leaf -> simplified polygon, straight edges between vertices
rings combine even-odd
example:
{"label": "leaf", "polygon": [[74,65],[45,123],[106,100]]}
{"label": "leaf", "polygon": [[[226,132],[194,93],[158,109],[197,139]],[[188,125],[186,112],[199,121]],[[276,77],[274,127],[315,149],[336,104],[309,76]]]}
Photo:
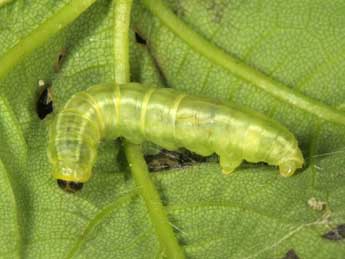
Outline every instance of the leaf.
{"label": "leaf", "polygon": [[7,207],[2,206],[3,209],[5,209],[0,215],[1,224],[0,227],[0,234],[8,233],[7,235],[3,235],[0,241],[1,247],[6,249],[2,249],[2,255],[5,256],[11,255],[15,258],[19,258],[20,251],[19,248],[20,239],[21,235],[20,230],[21,232],[20,225],[18,219],[18,215],[20,211],[17,206],[16,198],[14,192],[12,188],[12,184],[9,173],[5,167],[2,161],[0,159],[0,187],[2,191],[1,199],[0,200],[0,204],[5,205]]}
{"label": "leaf", "polygon": [[[337,34],[327,37],[322,37],[317,35],[328,35],[330,28],[336,31],[342,28],[341,24],[337,22],[337,15],[326,18],[328,13],[336,13],[344,7],[342,2],[334,2],[323,9],[324,1],[302,1],[296,1],[280,4],[276,3],[273,7],[268,7],[257,1],[249,3],[221,1],[193,1],[185,2],[175,1],[171,8],[177,13],[193,28],[211,42],[220,47],[226,52],[269,76],[274,80],[281,82],[294,89],[296,94],[302,93],[326,104],[333,109],[343,104],[344,94],[340,91],[343,74],[341,69],[337,69],[342,59],[336,53],[342,53],[342,46],[338,44]],[[309,145],[312,137],[316,134],[315,129],[321,122],[324,126],[319,130],[326,132],[320,132],[320,150],[314,150],[320,153],[327,152],[345,146],[337,141],[342,135],[342,127],[334,124],[330,125],[314,116],[274,98],[271,94],[244,80],[235,76],[223,67],[212,62],[197,52],[164,26],[156,19],[152,20],[152,15],[142,7],[137,5],[138,9],[135,16],[138,29],[143,36],[149,39],[150,50],[170,86],[197,94],[201,94],[225,99],[258,110],[282,122],[294,132],[300,139],[302,146]],[[299,10],[306,10],[313,9],[309,17],[309,12],[305,13]],[[311,25],[324,21],[320,27]],[[296,25],[295,17],[301,21]],[[289,15],[285,14],[284,10],[289,10]],[[333,46],[327,42],[336,42]],[[179,54],[173,55],[173,50]],[[249,73],[247,78],[253,76]]]}
{"label": "leaf", "polygon": [[[316,117],[278,100],[242,79],[238,78],[199,54],[172,33],[136,0],[134,7],[132,28],[145,38],[148,45],[139,47],[131,41],[132,80],[164,84],[191,92],[221,98],[254,108],[280,121],[298,136],[308,163],[305,169],[297,175],[286,179],[279,177],[276,169],[265,165],[244,164],[233,176],[222,176],[218,163],[209,163],[152,175],[176,232],[177,237],[189,258],[282,258],[292,249],[299,258],[343,258],[345,247],[343,241],[327,240],[322,236],[345,223],[344,199],[345,195],[344,152],[344,127],[333,123],[325,123]],[[0,176],[1,197],[0,258],[154,258],[163,256],[146,208],[128,172],[127,164],[117,142],[111,141],[101,145],[94,176],[81,193],[70,195],[60,191],[52,178],[46,155],[47,143],[47,128],[53,116],[41,122],[35,113],[35,103],[39,95],[38,80],[51,81],[55,114],[71,95],[94,84],[113,80],[113,11],[111,1],[99,0],[68,27],[57,34],[21,62],[0,81],[1,96],[10,104],[1,106],[0,122],[1,130],[0,145]],[[170,7],[193,29],[227,52],[283,83],[334,108],[344,103],[343,40],[344,6],[343,1],[286,1],[282,2],[262,1],[177,1],[169,1]],[[71,1],[55,1],[45,0],[37,3],[14,1],[0,8],[0,56],[4,55],[19,41]],[[19,135],[24,136],[28,151],[27,165],[22,169],[16,161],[25,147]],[[53,68],[59,53],[64,48],[68,51],[59,72],[55,73]],[[324,209],[318,210],[307,204],[312,198],[326,204]],[[3,111],[3,107],[15,114],[10,118]],[[16,157],[11,153],[14,147],[19,147]],[[10,134],[4,135],[3,124]]]}
{"label": "leaf", "polygon": [[1,134],[0,139],[0,145],[3,147],[0,150],[1,157],[8,157],[9,153],[14,160],[6,161],[10,164],[13,164],[19,167],[24,168],[26,163],[27,157],[28,148],[18,122],[15,115],[6,99],[0,96],[0,113],[1,111],[0,120],[0,130]]}

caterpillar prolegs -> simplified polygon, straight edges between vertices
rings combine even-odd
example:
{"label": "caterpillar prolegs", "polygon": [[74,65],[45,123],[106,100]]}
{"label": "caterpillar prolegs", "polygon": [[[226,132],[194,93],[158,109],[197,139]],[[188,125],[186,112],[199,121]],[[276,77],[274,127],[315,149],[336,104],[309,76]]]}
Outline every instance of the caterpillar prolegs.
{"label": "caterpillar prolegs", "polygon": [[124,85],[97,85],[75,95],[68,101],[63,109],[58,115],[49,133],[48,157],[53,167],[53,176],[63,184],[70,183],[75,185],[89,180],[96,157],[98,144],[103,139],[114,139],[121,136],[136,144],[147,140],[171,150],[183,147],[201,155],[207,156],[215,152],[220,156],[220,164],[224,173],[230,173],[244,161],[255,162],[264,161],[271,165],[279,165],[280,175],[289,176],[293,174],[295,170],[302,167],[304,160],[296,139],[293,134],[280,124],[251,110],[240,110],[228,104],[213,99],[190,96],[172,89],[162,88],[144,88],[140,84],[132,83]]}

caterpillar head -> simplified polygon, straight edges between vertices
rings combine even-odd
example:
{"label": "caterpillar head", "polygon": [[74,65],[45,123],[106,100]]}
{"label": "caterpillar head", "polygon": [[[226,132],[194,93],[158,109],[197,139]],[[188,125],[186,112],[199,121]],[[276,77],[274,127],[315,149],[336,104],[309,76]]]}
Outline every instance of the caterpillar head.
{"label": "caterpillar head", "polygon": [[65,191],[70,193],[74,193],[82,189],[83,185],[84,184],[80,182],[68,181],[60,179],[57,179],[57,183],[59,187]]}
{"label": "caterpillar head", "polygon": [[52,173],[60,188],[67,192],[75,192],[81,190],[84,182],[87,182],[91,176],[92,172],[92,166],[95,159],[95,152],[88,145],[87,138],[85,142],[80,142],[78,138],[74,139],[66,138],[65,134],[61,137],[55,137],[54,128],[49,132],[52,132],[48,149],[48,158],[52,166]]}
{"label": "caterpillar head", "polygon": [[84,167],[80,166],[77,164],[73,164],[65,163],[69,161],[67,160],[59,162],[59,160],[55,165],[54,163],[53,174],[54,178],[57,179],[57,183],[60,188],[67,192],[73,193],[82,189],[83,185],[84,182],[88,181],[91,175],[91,170],[92,169],[88,170]]}

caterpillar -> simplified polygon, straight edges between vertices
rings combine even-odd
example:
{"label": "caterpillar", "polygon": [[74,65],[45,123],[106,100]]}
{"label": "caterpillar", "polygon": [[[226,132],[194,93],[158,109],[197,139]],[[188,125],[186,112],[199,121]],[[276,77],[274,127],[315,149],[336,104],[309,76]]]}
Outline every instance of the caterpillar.
{"label": "caterpillar", "polygon": [[203,156],[208,156],[214,153],[218,154],[223,173],[228,174],[232,172],[245,160],[249,162],[256,162],[263,161],[271,165],[279,166],[281,176],[291,176],[297,169],[302,167],[304,160],[296,139],[289,130],[277,122],[251,110],[238,109],[227,103],[208,98],[192,96],[167,88],[145,88],[136,82],[124,85],[97,85],[73,95],[58,115],[49,131],[48,156],[53,168],[53,174],[62,188],[71,190],[80,188],[91,177],[93,165],[96,159],[98,143],[103,139],[112,139],[123,137],[134,143],[139,144],[145,140],[150,141],[169,150],[174,150],[183,147]]}

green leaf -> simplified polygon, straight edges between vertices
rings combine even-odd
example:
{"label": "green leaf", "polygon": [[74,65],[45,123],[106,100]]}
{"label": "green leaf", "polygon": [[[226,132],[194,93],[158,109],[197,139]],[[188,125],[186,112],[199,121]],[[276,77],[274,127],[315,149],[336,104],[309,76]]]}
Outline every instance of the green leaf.
{"label": "green leaf", "polygon": [[0,118],[0,133],[1,131],[0,140],[0,144],[2,147],[0,150],[1,157],[8,158],[13,157],[11,160],[7,161],[9,165],[14,165],[23,169],[26,164],[28,148],[27,144],[25,140],[19,124],[11,107],[6,99],[0,96],[0,109],[1,113]]}
{"label": "green leaf", "polygon": [[[56,19],[58,13],[74,1],[63,0],[59,1],[42,0],[26,2],[14,1],[0,7],[0,65],[9,59],[13,68],[0,76],[0,186],[2,193],[0,200],[0,258],[155,258],[164,256],[145,204],[128,172],[127,163],[117,141],[102,143],[93,177],[80,193],[72,195],[62,192],[51,177],[46,154],[47,144],[47,129],[54,115],[40,121],[34,110],[39,95],[38,80],[51,81],[55,114],[71,95],[94,84],[114,80],[113,39],[114,12],[111,1],[101,0],[96,2],[68,27],[62,28],[46,42],[39,41],[32,53],[26,48],[24,59],[3,58],[20,42],[28,37],[46,21]],[[218,163],[208,163],[152,175],[178,239],[188,258],[283,258],[291,248],[301,258],[343,258],[345,253],[344,240],[329,240],[322,236],[345,222],[345,163],[343,158],[345,142],[344,127],[333,121],[324,121],[318,116],[275,97],[244,78],[236,76],[189,45],[151,14],[139,1],[134,1],[132,28],[146,39],[147,46],[135,44],[133,34],[130,41],[132,80],[170,86],[196,94],[219,97],[262,112],[284,124],[297,135],[307,161],[305,169],[295,176],[282,179],[275,168],[260,164],[245,164],[231,176],[222,176]],[[279,1],[202,1],[198,0],[172,1],[168,5],[188,26],[225,52],[264,73],[272,80],[291,88],[291,92],[315,99],[332,111],[345,101],[343,63],[344,42],[343,31],[345,4],[341,1],[319,0]],[[53,72],[61,49],[67,50],[59,72]],[[323,205],[320,210],[315,202]]]}
{"label": "green leaf", "polygon": [[[19,218],[18,214],[21,212],[18,207],[15,194],[12,185],[13,184],[10,178],[10,172],[8,172],[0,158],[0,186],[2,193],[0,200],[0,204],[2,204],[2,210],[4,210],[0,215],[0,219],[1,223],[0,228],[0,233],[4,234],[0,240],[0,244],[2,248],[2,256],[8,256],[10,255],[14,258],[19,258],[20,250],[21,233]],[[9,233],[6,236],[5,233]]]}

